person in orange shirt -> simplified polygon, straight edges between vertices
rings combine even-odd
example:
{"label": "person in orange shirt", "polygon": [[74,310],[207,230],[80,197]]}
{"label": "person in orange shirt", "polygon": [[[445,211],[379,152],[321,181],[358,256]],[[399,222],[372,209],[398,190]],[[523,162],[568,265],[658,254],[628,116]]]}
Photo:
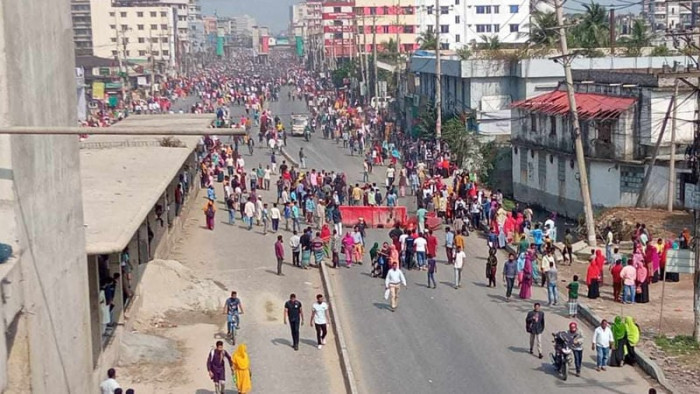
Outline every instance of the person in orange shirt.
{"label": "person in orange shirt", "polygon": [[455,248],[461,248],[461,250],[465,250],[465,241],[463,235],[464,234],[460,231],[456,231],[455,240],[454,239]]}

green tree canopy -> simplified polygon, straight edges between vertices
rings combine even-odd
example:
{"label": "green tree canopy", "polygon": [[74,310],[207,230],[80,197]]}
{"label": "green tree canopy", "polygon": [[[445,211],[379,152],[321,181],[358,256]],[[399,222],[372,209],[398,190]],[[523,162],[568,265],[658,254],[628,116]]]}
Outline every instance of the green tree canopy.
{"label": "green tree canopy", "polygon": [[528,43],[532,46],[539,46],[549,48],[553,47],[557,44],[559,33],[557,29],[558,23],[554,12],[547,12],[535,11],[532,15],[528,25],[529,35]]}
{"label": "green tree canopy", "polygon": [[437,39],[436,35],[433,30],[427,30],[420,33],[417,39],[417,43],[420,45],[420,49],[427,50],[435,50],[437,47]]}

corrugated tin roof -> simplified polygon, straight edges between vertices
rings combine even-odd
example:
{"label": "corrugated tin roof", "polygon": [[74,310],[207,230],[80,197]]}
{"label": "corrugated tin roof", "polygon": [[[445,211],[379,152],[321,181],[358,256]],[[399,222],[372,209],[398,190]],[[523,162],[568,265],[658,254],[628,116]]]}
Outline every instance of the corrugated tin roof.
{"label": "corrugated tin roof", "polygon": [[[615,118],[625,111],[636,102],[635,98],[601,95],[603,94],[579,93],[575,93],[576,102],[578,113],[580,119],[596,119],[601,120]],[[565,91],[553,91],[532,98],[519,101],[512,104],[512,108],[520,108],[535,112],[551,115],[566,115],[570,110],[567,94]]]}

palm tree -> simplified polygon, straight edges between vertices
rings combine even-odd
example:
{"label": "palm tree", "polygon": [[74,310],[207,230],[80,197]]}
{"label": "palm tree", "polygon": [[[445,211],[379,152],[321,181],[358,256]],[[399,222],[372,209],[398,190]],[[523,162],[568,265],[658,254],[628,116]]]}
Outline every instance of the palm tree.
{"label": "palm tree", "polygon": [[532,15],[528,25],[529,35],[529,44],[533,46],[542,46],[548,48],[555,46],[558,40],[558,32],[557,28],[558,24],[555,12],[549,12],[535,11]]}
{"label": "palm tree", "polygon": [[572,31],[576,41],[584,48],[592,49],[607,46],[609,29],[607,12],[606,8],[598,3],[591,2],[590,4],[584,4],[584,14],[578,25]]}
{"label": "palm tree", "polygon": [[485,35],[481,36],[482,43],[478,44],[479,48],[483,50],[497,50],[501,49],[502,45],[502,44],[499,39],[496,35],[490,37]]}
{"label": "palm tree", "polygon": [[397,43],[393,39],[388,39],[390,40],[381,44],[382,51],[378,54],[378,58],[381,60],[395,62],[398,58],[398,50]]}
{"label": "palm tree", "polygon": [[420,44],[420,49],[427,50],[436,50],[437,46],[437,38],[433,30],[427,30],[420,33],[417,39],[417,43]]}
{"label": "palm tree", "polygon": [[643,47],[650,46],[652,36],[649,34],[647,26],[642,19],[634,19],[631,31],[630,36],[621,38],[620,42],[627,47],[627,52],[628,56],[639,56]]}

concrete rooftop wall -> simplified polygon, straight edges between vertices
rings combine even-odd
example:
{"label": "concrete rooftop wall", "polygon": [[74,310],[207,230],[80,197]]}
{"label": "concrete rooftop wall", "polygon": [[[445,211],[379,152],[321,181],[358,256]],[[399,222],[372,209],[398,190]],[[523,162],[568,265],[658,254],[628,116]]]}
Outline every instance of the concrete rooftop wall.
{"label": "concrete rooftop wall", "polygon": [[[0,359],[2,370],[17,371],[25,376],[12,375],[0,384],[12,392],[53,393],[91,393],[97,391],[92,376],[91,336],[89,321],[87,273],[79,165],[78,140],[75,136],[3,136],[3,143],[9,143],[10,158],[8,167],[0,170],[8,178],[14,201],[14,217],[3,217],[0,222],[15,221],[21,280],[13,282],[24,298],[24,314],[3,324],[22,327],[12,338],[0,338],[2,342],[8,341],[9,360]],[[73,126],[77,124],[73,50],[69,0],[0,1],[0,126]]]}

